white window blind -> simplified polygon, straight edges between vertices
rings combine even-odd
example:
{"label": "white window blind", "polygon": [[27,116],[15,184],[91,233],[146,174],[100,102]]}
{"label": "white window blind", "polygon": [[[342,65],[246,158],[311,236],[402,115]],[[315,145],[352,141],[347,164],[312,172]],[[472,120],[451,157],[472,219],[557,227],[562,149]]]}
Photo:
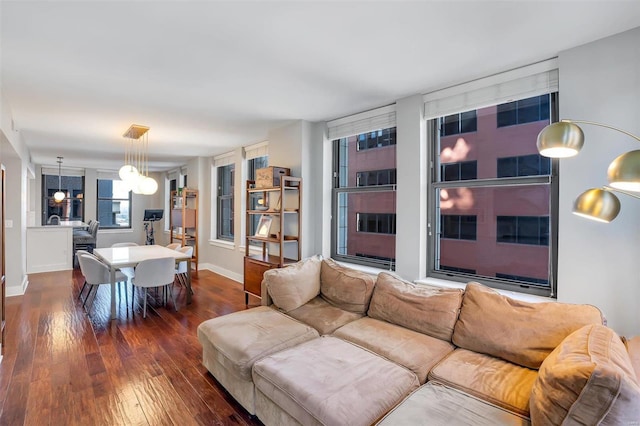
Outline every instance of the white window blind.
{"label": "white window blind", "polygon": [[430,119],[451,114],[540,95],[558,91],[558,68],[557,59],[552,59],[527,66],[426,94],[423,98],[425,102],[425,118]]}
{"label": "white window blind", "polygon": [[117,171],[98,170],[96,174],[97,174],[97,179],[104,180],[121,180]]}
{"label": "white window blind", "polygon": [[213,163],[215,167],[220,167],[235,163],[234,162],[234,151],[216,156],[213,159]]}
{"label": "white window blind", "polygon": [[268,142],[267,141],[259,143],[250,146],[244,147],[245,157],[246,160],[250,160],[259,157],[268,156]]}
{"label": "white window blind", "polygon": [[355,135],[371,131],[394,127],[396,126],[396,114],[395,105],[388,106],[364,112],[350,116],[330,121],[327,123],[328,129],[328,138],[332,140]]}
{"label": "white window blind", "polygon": [[[84,169],[76,169],[66,168],[62,167],[60,173],[61,176],[84,176],[85,174]],[[58,167],[42,167],[41,171],[42,175],[53,175],[58,176]]]}

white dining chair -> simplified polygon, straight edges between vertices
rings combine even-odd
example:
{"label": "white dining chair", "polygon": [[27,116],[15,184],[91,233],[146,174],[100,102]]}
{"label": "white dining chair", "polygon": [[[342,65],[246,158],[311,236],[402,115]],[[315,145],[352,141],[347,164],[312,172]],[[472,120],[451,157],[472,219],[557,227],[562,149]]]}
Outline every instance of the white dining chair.
{"label": "white dining chair", "polygon": [[[147,296],[147,288],[162,287],[165,291],[163,299],[166,306],[166,291],[170,291],[170,285],[173,284],[175,277],[175,259],[172,257],[166,258],[150,259],[141,261],[136,267],[135,277],[132,281],[135,295],[135,287],[144,288],[143,318],[146,318]],[[172,292],[171,292],[175,310],[177,308]],[[135,296],[132,300],[132,308],[134,302]]]}
{"label": "white dining chair", "polygon": [[[80,255],[85,254],[93,256],[91,253],[85,250],[77,250],[75,254],[77,260],[77,264],[80,265],[80,263],[79,259]],[[86,278],[84,278],[84,272],[83,274],[84,282],[77,299],[81,299],[82,294],[87,285]],[[82,268],[81,271],[82,273]]]}
{"label": "white dining chair", "polygon": [[172,243],[167,245],[166,244],[166,248],[173,249],[171,250],[176,250],[180,248],[181,247],[181,243]]}
{"label": "white dining chair", "polygon": [[[93,298],[92,298],[90,303],[86,308],[88,313],[95,299],[99,285],[106,284],[110,284],[110,272],[107,266],[90,253],[83,253],[78,256],[78,259],[81,271],[85,279],[85,283],[90,286],[87,294],[83,303],[84,308],[91,295],[92,291],[94,292]],[[122,283],[127,281],[128,277],[119,271],[116,271],[115,278],[116,283]],[[128,298],[126,290],[125,293],[125,302],[128,306]],[[121,287],[118,285],[119,294],[121,294]]]}
{"label": "white dining chair", "polygon": [[[190,288],[190,286],[187,286],[187,273],[188,263],[186,260],[179,262],[175,270],[175,274],[176,280],[178,284],[186,288]],[[176,250],[181,252],[190,257],[193,255],[193,250],[194,250],[193,246],[185,246]],[[190,292],[193,294],[193,291]]]}

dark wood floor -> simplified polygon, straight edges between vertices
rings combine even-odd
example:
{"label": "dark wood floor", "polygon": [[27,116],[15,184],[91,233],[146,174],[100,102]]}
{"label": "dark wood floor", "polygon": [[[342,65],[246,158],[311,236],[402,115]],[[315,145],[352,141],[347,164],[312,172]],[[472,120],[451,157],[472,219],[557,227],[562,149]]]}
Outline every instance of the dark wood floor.
{"label": "dark wood floor", "polygon": [[217,382],[201,364],[201,348],[196,335],[196,328],[204,320],[239,310],[245,309],[243,292],[240,284],[208,271],[200,271],[193,283],[195,293],[192,304],[185,306],[185,291],[176,287],[179,311],[175,313],[171,301],[166,308],[154,305],[144,320],[139,304],[133,310],[122,301],[118,306],[118,320],[109,321],[109,286],[100,286],[94,305],[88,316],[77,297],[82,280],[78,270],[30,275],[26,295],[7,299],[7,336],[4,358],[0,366],[0,425],[213,425],[260,425],[259,420],[250,416]]}

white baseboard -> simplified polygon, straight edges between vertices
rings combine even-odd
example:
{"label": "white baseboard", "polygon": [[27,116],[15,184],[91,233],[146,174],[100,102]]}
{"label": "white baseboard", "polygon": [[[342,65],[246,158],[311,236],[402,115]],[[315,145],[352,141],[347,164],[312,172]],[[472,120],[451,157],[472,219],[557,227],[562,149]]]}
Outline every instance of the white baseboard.
{"label": "white baseboard", "polygon": [[23,276],[23,281],[20,286],[6,286],[5,290],[6,292],[6,297],[9,297],[20,296],[24,295],[29,284],[28,278],[28,274]]}
{"label": "white baseboard", "polygon": [[243,275],[210,263],[199,263],[198,265],[199,269],[206,269],[238,282],[239,283],[243,283],[244,279]]}

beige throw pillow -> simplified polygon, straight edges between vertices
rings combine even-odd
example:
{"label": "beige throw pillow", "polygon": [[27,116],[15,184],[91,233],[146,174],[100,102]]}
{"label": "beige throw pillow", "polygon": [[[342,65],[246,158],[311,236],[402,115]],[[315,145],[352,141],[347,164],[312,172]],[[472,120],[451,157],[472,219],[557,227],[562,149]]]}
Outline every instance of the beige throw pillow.
{"label": "beige throw pillow", "polygon": [[369,274],[346,267],[340,265],[332,259],[325,259],[322,263],[320,276],[321,296],[330,303],[337,307],[351,312],[364,314],[367,311],[375,283],[375,277]]}
{"label": "beige throw pillow", "polygon": [[381,272],[378,276],[368,313],[370,317],[386,321],[446,341],[450,341],[461,304],[463,291],[456,289],[446,289],[423,285],[417,285],[385,272]]}
{"label": "beige throw pillow", "polygon": [[589,325],[579,329],[567,337],[546,359],[542,364],[532,390],[530,401],[530,411],[532,424],[572,424],[627,425],[637,424],[640,420],[640,388],[625,347],[620,338],[613,330],[601,325]]}
{"label": "beige throw pillow", "polygon": [[303,305],[318,295],[320,290],[320,271],[322,260],[320,256],[315,256],[283,268],[269,270],[264,273],[263,280],[274,303],[278,308],[285,312],[293,310]]}
{"label": "beige throw pillow", "polygon": [[477,283],[469,283],[466,288],[458,321],[455,326],[453,337],[453,343],[458,346],[470,350],[495,356],[525,367],[538,369],[544,360],[566,336],[585,325],[592,324],[602,324],[603,320],[601,313],[596,307],[589,305],[577,305],[554,302],[530,303],[513,299],[502,295],[492,289]]}

